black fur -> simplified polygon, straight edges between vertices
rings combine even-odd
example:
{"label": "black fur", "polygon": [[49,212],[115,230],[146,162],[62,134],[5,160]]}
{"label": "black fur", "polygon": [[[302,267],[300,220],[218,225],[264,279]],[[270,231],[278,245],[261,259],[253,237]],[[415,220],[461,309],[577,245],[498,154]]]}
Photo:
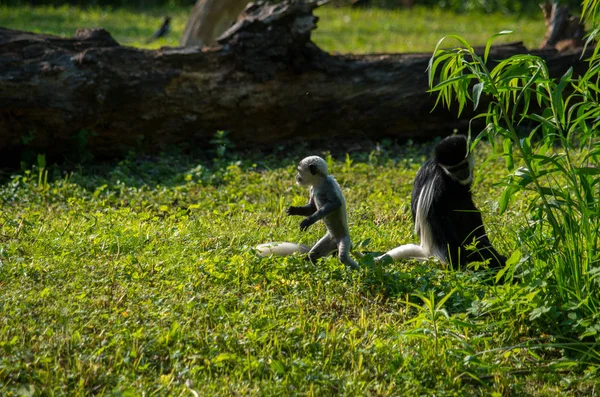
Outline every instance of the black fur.
{"label": "black fur", "polygon": [[438,163],[447,166],[453,166],[458,164],[466,159],[468,154],[467,141],[465,137],[460,135],[456,135],[445,138],[435,148],[435,158]]}
{"label": "black fur", "polygon": [[[424,221],[430,225],[433,245],[446,254],[446,262],[458,267],[465,266],[468,262],[490,260],[489,267],[496,268],[504,266],[506,259],[495,250],[491,244],[485,230],[480,213],[472,200],[471,183],[462,184],[450,177],[442,168],[439,163],[452,166],[464,161],[467,154],[467,142],[463,136],[452,136],[441,141],[435,148],[435,159],[431,159],[424,163],[416,175],[412,193],[412,210],[413,220],[416,220],[417,207],[420,194],[428,184],[434,183],[434,190],[429,209],[426,213]],[[474,238],[478,242],[476,251],[465,250],[465,246],[472,245]]]}

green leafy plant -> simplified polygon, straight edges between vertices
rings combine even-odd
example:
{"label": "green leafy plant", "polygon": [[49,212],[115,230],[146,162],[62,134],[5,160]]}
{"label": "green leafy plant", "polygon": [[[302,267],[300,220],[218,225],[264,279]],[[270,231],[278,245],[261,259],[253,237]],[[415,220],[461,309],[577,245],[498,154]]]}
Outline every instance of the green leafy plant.
{"label": "green leafy plant", "polygon": [[229,131],[220,130],[215,133],[214,137],[210,141],[210,143],[215,146],[215,150],[216,158],[220,160],[224,158],[229,155],[229,151],[235,146],[228,136],[229,135]]}
{"label": "green leafy plant", "polygon": [[440,339],[443,339],[443,331],[447,326],[450,321],[450,316],[444,306],[447,300],[451,297],[455,290],[450,291],[438,301],[436,299],[435,290],[430,290],[428,296],[421,294],[415,294],[423,303],[422,305],[415,304],[407,300],[405,304],[418,310],[418,314],[406,322],[409,323],[416,322],[420,327],[405,334],[419,334],[426,337],[433,337],[435,355],[441,354]]}
{"label": "green leafy plant", "polygon": [[[438,49],[444,39],[440,40],[429,65],[430,90],[438,95],[437,103],[449,107],[457,102],[460,114],[470,102],[477,113],[473,120],[484,120],[486,126],[471,142],[473,147],[486,136],[505,160],[509,174],[505,181],[505,188],[500,198],[499,208],[502,213],[508,209],[511,201],[520,195],[527,200],[528,222],[517,232],[530,268],[521,271],[548,281],[550,295],[545,297],[543,304],[558,307],[562,313],[560,325],[574,331],[582,338],[597,334],[591,330],[600,322],[600,291],[597,284],[600,255],[598,248],[600,233],[600,169],[597,164],[600,153],[600,141],[597,136],[600,113],[597,83],[600,72],[600,59],[596,49],[590,59],[588,71],[575,79],[572,67],[559,78],[552,78],[544,59],[527,54],[515,55],[490,67],[489,52],[494,39],[510,32],[502,32],[487,41],[483,54],[479,54],[461,36],[449,36],[459,41],[460,47],[451,49]],[[586,9],[595,16],[597,5],[587,4]],[[513,267],[521,262],[513,261]]]}

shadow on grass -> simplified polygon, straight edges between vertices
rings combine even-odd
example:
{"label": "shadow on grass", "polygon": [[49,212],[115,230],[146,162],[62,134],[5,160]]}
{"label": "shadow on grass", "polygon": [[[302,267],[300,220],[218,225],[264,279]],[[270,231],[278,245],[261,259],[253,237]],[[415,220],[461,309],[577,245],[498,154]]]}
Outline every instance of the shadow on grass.
{"label": "shadow on grass", "polygon": [[[74,153],[73,158],[82,160],[81,162],[64,159],[53,163],[48,159],[49,182],[63,179],[68,174],[71,182],[93,191],[104,185],[110,187],[116,184],[137,188],[143,187],[152,188],[157,186],[172,187],[186,184],[191,178],[204,184],[217,186],[223,182],[222,175],[231,164],[245,170],[258,172],[292,167],[303,157],[315,154],[325,157],[330,156],[337,161],[343,162],[347,155],[351,158],[353,164],[368,163],[374,165],[384,164],[389,161],[398,162],[419,162],[430,153],[435,141],[416,144],[411,141],[394,141],[385,139],[380,142],[358,141],[335,143],[323,141],[274,145],[267,150],[255,148],[235,149],[231,142],[221,143],[232,146],[227,151],[219,151],[219,144],[207,149],[185,149],[177,146],[173,146],[158,154],[146,154],[131,152],[121,159],[104,161],[95,159],[87,153]],[[13,168],[0,169],[0,183],[7,183],[13,175],[19,174],[28,169],[35,173],[38,159],[35,153],[31,152],[26,155],[21,163],[21,170]]]}

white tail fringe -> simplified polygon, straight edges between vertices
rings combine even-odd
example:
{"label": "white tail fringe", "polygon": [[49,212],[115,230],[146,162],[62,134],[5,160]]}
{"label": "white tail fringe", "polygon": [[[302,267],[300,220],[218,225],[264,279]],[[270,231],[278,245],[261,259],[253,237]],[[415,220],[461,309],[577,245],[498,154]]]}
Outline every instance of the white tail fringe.
{"label": "white tail fringe", "polygon": [[397,261],[397,260],[411,258],[424,260],[429,257],[428,253],[421,246],[414,244],[407,244],[395,248],[374,259],[377,261],[381,261],[384,257],[388,256],[392,258],[392,260]]}
{"label": "white tail fringe", "polygon": [[266,243],[256,246],[256,251],[257,249],[259,255],[265,257],[272,255],[281,256],[287,256],[291,255],[295,253],[307,253],[310,251],[310,247],[302,244],[298,244],[285,242],[283,243]]}

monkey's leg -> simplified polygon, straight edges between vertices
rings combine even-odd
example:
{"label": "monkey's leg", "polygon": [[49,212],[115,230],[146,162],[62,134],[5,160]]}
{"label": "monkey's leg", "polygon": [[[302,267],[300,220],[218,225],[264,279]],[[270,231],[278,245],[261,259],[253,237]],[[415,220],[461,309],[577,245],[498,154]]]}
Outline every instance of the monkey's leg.
{"label": "monkey's leg", "polygon": [[353,269],[358,269],[359,267],[358,263],[351,258],[349,254],[352,244],[349,236],[347,236],[338,241],[338,254],[340,262],[349,267]]}
{"label": "monkey's leg", "polygon": [[335,251],[336,247],[336,242],[334,238],[328,233],[318,241],[311,249],[308,255],[309,260],[314,264],[316,260],[329,254],[334,251]]}
{"label": "monkey's leg", "polygon": [[424,250],[421,246],[413,244],[407,244],[395,248],[376,258],[375,259],[376,262],[382,261],[386,256],[390,257],[394,261],[408,258],[425,259],[429,257],[428,253]]}

